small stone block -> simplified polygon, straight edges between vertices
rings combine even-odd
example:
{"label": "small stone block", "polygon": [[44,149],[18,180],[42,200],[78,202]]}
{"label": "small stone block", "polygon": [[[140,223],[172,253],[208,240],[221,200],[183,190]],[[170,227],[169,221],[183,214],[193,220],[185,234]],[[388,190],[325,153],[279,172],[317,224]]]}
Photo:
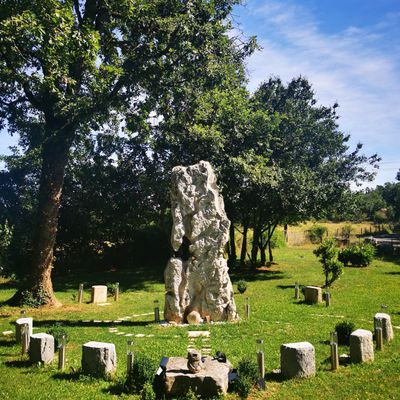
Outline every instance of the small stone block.
{"label": "small stone block", "polygon": [[21,343],[22,341],[22,327],[24,324],[28,324],[29,333],[28,334],[29,338],[32,334],[33,326],[33,319],[30,317],[26,317],[24,318],[20,318],[16,320],[16,341],[17,343]]}
{"label": "small stone block", "polygon": [[305,302],[309,304],[314,304],[322,302],[322,290],[320,287],[312,286],[305,286],[304,289]]}
{"label": "small stone block", "polygon": [[37,333],[39,334],[34,334],[30,336],[29,357],[30,361],[35,363],[42,362],[46,364],[51,363],[54,357],[54,336],[44,333]]}
{"label": "small stone block", "polygon": [[393,331],[393,329],[390,315],[385,313],[376,313],[374,319],[376,324],[377,320],[381,320],[382,329],[383,339],[387,341],[392,341],[394,336]]}
{"label": "small stone block", "polygon": [[358,329],[350,334],[350,358],[353,363],[360,363],[374,360],[373,336],[371,331],[366,330],[362,329]]}
{"label": "small stone block", "polygon": [[82,370],[86,373],[94,376],[101,377],[106,377],[116,371],[117,359],[116,354],[115,345],[111,343],[105,343],[92,341],[85,343],[82,347]]}
{"label": "small stone block", "polygon": [[315,350],[312,344],[308,342],[299,342],[297,343],[290,343],[281,345],[280,353],[281,369],[282,375],[287,378],[307,378],[315,376]]}
{"label": "small stone block", "polygon": [[91,302],[94,303],[106,303],[107,301],[107,286],[103,285],[93,285],[91,289]]}

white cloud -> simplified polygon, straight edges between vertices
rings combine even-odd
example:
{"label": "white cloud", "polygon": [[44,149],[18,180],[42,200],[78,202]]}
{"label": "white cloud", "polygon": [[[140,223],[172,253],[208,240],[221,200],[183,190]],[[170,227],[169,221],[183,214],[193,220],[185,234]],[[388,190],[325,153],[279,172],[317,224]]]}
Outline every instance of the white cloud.
{"label": "white cloud", "polygon": [[306,9],[290,2],[269,2],[260,7],[248,7],[246,11],[250,14],[249,20],[263,21],[260,26],[244,27],[244,31],[258,34],[258,39],[263,49],[251,57],[247,67],[250,74],[249,88],[253,90],[271,75],[279,75],[285,82],[301,74],[310,80],[315,90],[316,96],[323,105],[333,104],[336,100],[340,104],[339,113],[341,117],[339,121],[342,130],[351,134],[353,143],[363,142],[366,154],[379,153],[386,162],[391,161],[393,163],[383,165],[375,183],[379,184],[394,179],[395,173],[400,167],[400,147],[397,140],[400,127],[400,66],[398,46],[389,46],[384,40],[393,41],[383,29],[387,29],[399,22],[400,16],[391,14],[377,25],[364,28],[349,26],[344,30],[329,34],[323,32],[314,16]]}

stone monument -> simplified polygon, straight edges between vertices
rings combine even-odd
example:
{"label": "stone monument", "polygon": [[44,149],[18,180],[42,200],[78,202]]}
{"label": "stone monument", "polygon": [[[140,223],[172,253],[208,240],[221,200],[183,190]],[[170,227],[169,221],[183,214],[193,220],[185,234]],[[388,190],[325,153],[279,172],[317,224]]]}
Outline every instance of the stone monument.
{"label": "stone monument", "polygon": [[219,194],[215,175],[210,164],[201,160],[199,163],[188,167],[179,166],[172,169],[171,206],[173,221],[171,237],[171,243],[175,254],[169,261],[164,273],[166,290],[164,314],[166,321],[178,323],[188,322],[197,323],[206,318],[212,321],[230,321],[238,319],[233,294],[233,289],[228,273],[227,263],[224,257],[224,247],[228,239],[228,234],[230,223],[225,213],[223,198]]}

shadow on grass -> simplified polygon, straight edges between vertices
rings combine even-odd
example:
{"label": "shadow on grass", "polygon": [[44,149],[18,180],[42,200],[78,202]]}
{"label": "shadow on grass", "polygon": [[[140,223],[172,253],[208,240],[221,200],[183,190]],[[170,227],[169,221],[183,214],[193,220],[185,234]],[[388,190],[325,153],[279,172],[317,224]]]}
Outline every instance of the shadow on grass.
{"label": "shadow on grass", "polygon": [[0,341],[0,347],[13,347],[16,343],[15,341],[1,340]]}
{"label": "shadow on grass", "polygon": [[122,326],[126,327],[141,326],[146,326],[155,323],[152,321],[123,321],[119,322],[109,321],[111,322],[104,321],[94,322],[97,320],[84,321],[86,320],[35,320],[35,327],[50,327],[57,324],[57,325],[73,327],[109,327]]}
{"label": "shadow on grass", "polygon": [[79,381],[81,378],[81,372],[80,370],[74,371],[76,370],[73,370],[69,372],[59,372],[53,375],[52,376],[53,379],[69,381]]}
{"label": "shadow on grass", "polygon": [[384,272],[384,274],[389,275],[400,275],[400,271],[393,271],[389,272]]}
{"label": "shadow on grass", "polygon": [[123,383],[119,382],[115,382],[108,387],[109,388],[103,388],[102,391],[104,393],[120,396],[125,393],[126,395],[127,391]]}
{"label": "shadow on grass", "polygon": [[242,271],[233,271],[229,274],[234,284],[236,281],[244,279],[248,282],[262,281],[275,280],[283,279],[287,276],[283,272],[279,271],[270,271],[266,270],[262,271],[256,271],[247,269]]}
{"label": "shadow on grass", "polygon": [[295,285],[277,285],[276,287],[280,289],[286,290],[284,289],[294,289],[295,287]]}
{"label": "shadow on grass", "polygon": [[34,364],[28,360],[14,360],[12,361],[6,361],[4,364],[9,367],[18,368],[27,368],[32,366]]}
{"label": "shadow on grass", "polygon": [[288,379],[283,376],[280,370],[274,370],[276,371],[272,371],[266,374],[265,375],[265,379],[268,384],[268,381],[278,382],[279,383],[284,381]]}

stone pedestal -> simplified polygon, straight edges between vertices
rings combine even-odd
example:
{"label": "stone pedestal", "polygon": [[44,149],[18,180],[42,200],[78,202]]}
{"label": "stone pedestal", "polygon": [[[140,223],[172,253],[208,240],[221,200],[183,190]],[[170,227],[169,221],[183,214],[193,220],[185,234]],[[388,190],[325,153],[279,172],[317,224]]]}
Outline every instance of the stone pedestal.
{"label": "stone pedestal", "polygon": [[320,287],[312,286],[306,286],[304,288],[305,302],[309,304],[314,304],[322,302],[322,290]]}
{"label": "stone pedestal", "polygon": [[374,359],[373,337],[372,332],[363,329],[359,329],[351,333],[350,338],[350,358],[353,363],[359,363],[369,361],[373,361]]}
{"label": "stone pedestal", "polygon": [[389,341],[393,340],[394,335],[393,334],[393,330],[391,322],[391,318],[389,314],[383,313],[376,313],[374,319],[375,325],[378,319],[379,320],[381,321],[383,338],[384,340]]}
{"label": "stone pedestal", "polygon": [[308,342],[299,342],[297,343],[290,343],[281,345],[280,353],[281,369],[282,375],[287,378],[307,378],[315,376],[315,350],[312,344]]}
{"label": "stone pedestal", "polygon": [[28,324],[28,330],[29,328],[28,337],[32,336],[33,320],[31,317],[24,317],[26,318],[21,318],[17,319],[15,324],[16,328],[16,341],[17,343],[21,343],[22,341],[22,327],[24,324]]}
{"label": "stone pedestal", "polygon": [[54,357],[54,336],[44,333],[32,334],[30,338],[29,357],[30,361],[35,363],[42,362],[46,364],[51,363]]}
{"label": "stone pedestal", "polygon": [[115,348],[115,345],[111,343],[105,343],[92,341],[85,343],[82,347],[82,368],[83,372],[94,376],[101,377],[106,377],[116,371],[117,360]]}
{"label": "stone pedestal", "polygon": [[107,286],[103,285],[93,285],[91,289],[91,302],[94,303],[106,303],[107,301]]}
{"label": "stone pedestal", "polygon": [[191,373],[188,368],[188,362],[187,358],[181,357],[170,357],[165,367],[165,379],[164,383],[165,393],[168,396],[184,396],[189,389],[193,390],[197,395],[206,397],[215,396],[227,393],[228,385],[228,375],[232,369],[230,362],[220,362],[210,357],[205,358],[201,372],[197,373]]}

